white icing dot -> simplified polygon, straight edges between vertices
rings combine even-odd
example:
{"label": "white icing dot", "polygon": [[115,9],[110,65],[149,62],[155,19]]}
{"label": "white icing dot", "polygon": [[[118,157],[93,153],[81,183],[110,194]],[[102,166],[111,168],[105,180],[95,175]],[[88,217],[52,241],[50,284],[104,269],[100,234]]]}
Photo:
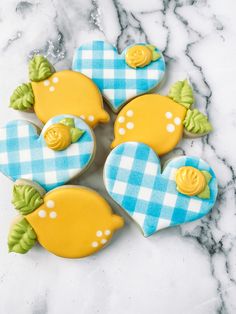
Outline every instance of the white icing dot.
{"label": "white icing dot", "polygon": [[181,121],[182,120],[178,117],[177,116],[174,120],[174,122],[176,125],[180,125]]}
{"label": "white icing dot", "polygon": [[120,135],[124,135],[126,131],[125,130],[124,128],[119,128],[118,132],[119,132]]}
{"label": "white icing dot", "polygon": [[101,232],[100,230],[96,232],[96,236],[99,237],[101,237],[103,233],[102,234],[102,230]]}
{"label": "white icing dot", "polygon": [[94,116],[92,115],[91,114],[88,118],[89,121],[94,121]]}
{"label": "white icing dot", "polygon": [[110,235],[111,233],[112,232],[108,229],[107,230],[106,229],[104,233],[106,234],[104,235]]}
{"label": "white icing dot", "polygon": [[126,125],[127,128],[129,129],[133,129],[134,127],[134,123],[132,122],[128,122]]}
{"label": "white icing dot", "polygon": [[104,244],[108,241],[106,239],[102,239],[101,242],[103,244]]}
{"label": "white icing dot", "polygon": [[43,84],[45,85],[43,86],[49,86],[50,85],[50,81],[49,80],[45,80]]}
{"label": "white icing dot", "polygon": [[51,92],[55,91],[55,87],[51,86],[49,89],[50,93]]}
{"label": "white icing dot", "polygon": [[45,210],[41,210],[38,212],[38,216],[41,218],[45,218],[47,213],[46,212]]}
{"label": "white icing dot", "polygon": [[53,79],[53,83],[58,83],[59,79],[58,77],[54,77]]}
{"label": "white icing dot", "polygon": [[80,115],[80,118],[84,120],[85,120],[85,116],[84,115]]}
{"label": "white icing dot", "polygon": [[132,117],[134,113],[133,110],[128,110],[126,114],[128,117]]}
{"label": "white icing dot", "polygon": [[167,124],[167,127],[166,128],[169,133],[171,133],[175,131],[175,126],[172,124]]}
{"label": "white icing dot", "polygon": [[52,200],[48,200],[46,203],[47,208],[54,208],[55,206],[55,202]]}
{"label": "white icing dot", "polygon": [[118,121],[119,123],[123,123],[125,121],[125,117],[121,116],[119,118],[118,116]]}
{"label": "white icing dot", "polygon": [[171,119],[173,115],[172,114],[171,112],[166,112],[165,115],[167,119]]}
{"label": "white icing dot", "polygon": [[93,243],[92,241],[92,247],[95,247],[93,248],[98,247],[98,242],[94,241]]}
{"label": "white icing dot", "polygon": [[52,213],[51,211],[49,215],[51,219],[55,219],[57,217],[57,213],[54,211],[52,211]]}

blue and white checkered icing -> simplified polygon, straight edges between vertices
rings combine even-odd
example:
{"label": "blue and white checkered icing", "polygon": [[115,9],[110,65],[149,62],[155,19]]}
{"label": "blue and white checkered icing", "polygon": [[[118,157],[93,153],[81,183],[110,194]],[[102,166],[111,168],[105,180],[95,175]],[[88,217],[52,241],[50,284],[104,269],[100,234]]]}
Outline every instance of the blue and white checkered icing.
{"label": "blue and white checkered icing", "polygon": [[[200,218],[207,214],[213,206],[216,200],[218,190],[217,185],[217,181],[214,172],[206,162],[196,157],[183,156],[172,159],[167,165],[161,174],[161,169],[160,160],[152,149],[148,146],[144,144],[135,142],[126,142],[116,147],[109,155],[106,161],[104,169],[104,180],[106,188],[111,197],[133,218],[142,229],[145,236],[149,236],[161,229],[195,220]],[[184,166],[191,166],[201,170],[208,171],[212,177],[209,184],[210,192],[210,199],[202,199],[196,196],[189,196],[179,193],[176,188],[175,175],[177,169]]]}
{"label": "blue and white checkered icing", "polygon": [[[161,82],[164,76],[165,70],[165,61],[160,51],[156,49],[162,56],[156,61],[151,63],[143,68],[133,69],[126,64],[125,57],[126,50],[132,46],[128,47],[120,54],[118,54],[117,49],[110,44],[103,41],[94,41],[83,45],[76,49],[73,62],[73,70],[81,72],[93,80],[100,90],[104,97],[109,103],[114,111],[118,112],[121,107],[129,100],[137,96],[145,93],[151,90]],[[145,45],[139,43],[137,45]]]}
{"label": "blue and white checkered icing", "polygon": [[[0,171],[14,181],[21,178],[32,180],[40,184],[44,189],[49,190],[64,184],[81,173],[91,163],[95,149],[95,143],[93,134],[90,128],[82,119],[69,115],[59,115],[49,120],[42,130],[41,135],[38,135],[37,128],[31,122],[20,120],[16,120],[8,123],[5,127],[0,129]],[[51,125],[58,122],[67,117],[73,118],[76,127],[85,131],[81,138],[77,142],[72,144],[66,149],[62,151],[55,151],[47,147],[43,135],[47,128]]]}

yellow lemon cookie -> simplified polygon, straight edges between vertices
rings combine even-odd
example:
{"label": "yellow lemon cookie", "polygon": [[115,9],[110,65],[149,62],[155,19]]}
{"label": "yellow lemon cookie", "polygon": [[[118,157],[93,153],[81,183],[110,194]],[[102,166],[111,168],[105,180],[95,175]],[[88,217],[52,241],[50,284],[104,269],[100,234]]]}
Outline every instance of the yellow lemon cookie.
{"label": "yellow lemon cookie", "polygon": [[37,184],[24,180],[20,180],[15,183],[13,194],[13,203],[15,207],[21,215],[20,219],[12,226],[8,240],[9,251],[24,254],[35,244],[36,240],[47,250],[52,253],[59,256],[69,258],[81,258],[92,254],[103,248],[112,238],[114,231],[122,227],[124,223],[123,219],[119,216],[113,214],[110,206],[99,194],[94,191],[84,187],[78,186],[65,186],[55,189],[44,195],[42,189],[38,188]]}
{"label": "yellow lemon cookie", "polygon": [[113,148],[122,143],[131,141],[140,142],[148,145],[160,156],[169,152],[176,146],[182,137],[184,131],[191,137],[196,137],[204,135],[210,132],[212,128],[206,116],[201,113],[196,109],[192,110],[190,108],[194,101],[192,89],[186,80],[175,83],[172,87],[168,96],[164,96],[157,94],[150,94],[141,96],[128,103],[120,112],[115,122],[114,129],[115,138],[111,146]]}
{"label": "yellow lemon cookie", "polygon": [[103,104],[102,97],[96,85],[86,76],[78,72],[67,70],[53,73],[54,71],[52,67],[46,59],[42,56],[37,55],[30,61],[29,68],[29,76],[32,83],[24,84],[16,88],[11,97],[10,106],[14,109],[26,111],[34,110],[38,118],[44,123],[54,116],[62,114],[69,114],[81,117],[92,127],[94,127],[100,122],[105,123],[109,121],[109,115],[103,108]]}

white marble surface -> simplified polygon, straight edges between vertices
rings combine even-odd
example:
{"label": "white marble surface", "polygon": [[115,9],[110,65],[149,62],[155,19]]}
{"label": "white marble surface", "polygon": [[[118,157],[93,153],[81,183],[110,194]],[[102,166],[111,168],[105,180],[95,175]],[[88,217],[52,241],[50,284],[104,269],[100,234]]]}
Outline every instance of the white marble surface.
{"label": "white marble surface", "polygon": [[[167,79],[160,92],[164,94],[172,82],[188,77],[195,89],[198,109],[207,112],[215,130],[203,139],[183,140],[172,154],[190,154],[200,156],[211,164],[219,178],[219,199],[211,214],[199,221],[180,227],[165,230],[145,240],[135,225],[128,220],[124,229],[119,232],[111,244],[97,255],[81,260],[67,260],[56,257],[37,246],[26,255],[7,254],[7,237],[10,221],[16,214],[10,202],[12,183],[1,174],[0,227],[0,314],[60,314],[68,313],[91,314],[144,314],[148,313],[169,314],[190,314],[236,313],[236,229],[235,188],[236,146],[235,136],[236,122],[235,95],[236,45],[236,4],[235,0],[103,0],[0,0],[0,125],[4,125],[8,120],[21,117],[36,122],[35,115],[18,113],[8,108],[9,97],[15,86],[27,80],[27,61],[34,52],[40,52],[48,56],[58,69],[64,69],[71,66],[74,48],[87,40],[104,38],[113,43],[121,50],[130,43],[137,41],[146,41],[156,45],[163,51],[167,61]],[[96,189],[104,195],[114,207],[118,211],[105,192],[102,180],[102,169],[113,135],[111,123],[96,128],[98,150],[94,165],[76,182]]]}

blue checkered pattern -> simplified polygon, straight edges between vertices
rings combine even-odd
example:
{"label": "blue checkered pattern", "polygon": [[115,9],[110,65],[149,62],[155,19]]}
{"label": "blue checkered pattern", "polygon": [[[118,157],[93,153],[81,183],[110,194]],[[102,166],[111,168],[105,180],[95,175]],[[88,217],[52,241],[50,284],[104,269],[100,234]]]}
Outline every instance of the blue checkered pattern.
{"label": "blue checkered pattern", "polygon": [[[38,135],[37,128],[29,122],[20,120],[13,121],[7,124],[6,127],[0,129],[0,171],[14,181],[21,178],[32,180],[38,182],[44,189],[49,190],[64,184],[79,174],[88,166],[91,161],[94,152],[95,146],[93,134],[88,125],[82,120],[70,115],[61,115],[51,119],[44,127],[40,136]],[[48,148],[44,140],[43,134],[49,126],[60,121],[67,117],[73,117],[76,126],[85,132],[77,142],[72,144],[65,151],[55,151]]]}
{"label": "blue checkered pattern", "polygon": [[[117,112],[124,103],[136,96],[143,94],[157,86],[160,83],[164,76],[165,70],[165,61],[160,51],[156,49],[162,56],[156,62],[152,62],[144,68],[133,69],[126,64],[125,58],[125,54],[128,47],[123,51],[121,55],[118,54],[116,48],[110,44],[103,41],[95,41],[83,45],[76,50],[73,63],[73,70],[81,72],[93,80],[100,90],[104,97],[109,103],[114,111]],[[137,44],[141,46],[145,44]]]}
{"label": "blue checkered pattern", "polygon": [[[104,171],[104,180],[106,188],[109,194],[141,227],[145,236],[149,236],[161,229],[191,221],[198,219],[207,214],[213,206],[216,200],[218,190],[216,178],[213,171],[206,162],[196,157],[188,157],[184,156],[175,158],[170,161],[165,168],[161,175],[161,169],[160,162],[154,151],[147,145],[135,142],[127,142],[118,146],[111,152],[106,161]],[[177,169],[184,166],[191,166],[201,170],[207,171],[211,174],[212,178],[209,184],[210,192],[210,199],[201,199],[196,196],[192,197],[179,193],[176,188],[175,175]]]}

